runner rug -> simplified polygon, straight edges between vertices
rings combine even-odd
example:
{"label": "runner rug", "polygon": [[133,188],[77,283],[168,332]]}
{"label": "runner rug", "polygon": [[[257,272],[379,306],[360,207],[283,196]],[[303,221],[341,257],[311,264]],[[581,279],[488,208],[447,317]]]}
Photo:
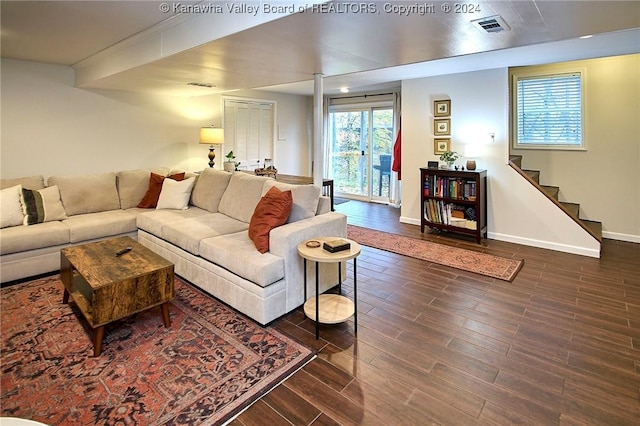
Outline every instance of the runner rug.
{"label": "runner rug", "polygon": [[347,237],[363,245],[415,258],[503,280],[511,282],[523,265],[523,260],[516,260],[432,242],[360,227],[348,224]]}
{"label": "runner rug", "polygon": [[112,425],[116,424],[161,425],[168,424],[209,425],[222,423],[256,400],[313,357],[312,351],[270,327],[263,327],[178,278],[175,283],[175,297],[170,306],[171,328],[164,327],[159,308],[154,308],[106,326],[102,355],[93,358],[92,332],[74,304],[62,304],[63,287],[58,276],[53,276],[1,289],[1,416],[26,418],[52,425]]}

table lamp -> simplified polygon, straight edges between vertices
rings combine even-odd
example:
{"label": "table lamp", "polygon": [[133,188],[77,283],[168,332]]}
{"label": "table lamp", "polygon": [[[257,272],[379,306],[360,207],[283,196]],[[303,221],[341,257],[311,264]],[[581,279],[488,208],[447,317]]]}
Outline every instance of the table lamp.
{"label": "table lamp", "polygon": [[215,157],[215,145],[220,145],[224,143],[224,132],[222,128],[206,127],[202,127],[200,131],[200,135],[199,144],[209,144],[209,152],[208,156],[209,160],[209,167],[214,167],[215,163],[214,161]]}

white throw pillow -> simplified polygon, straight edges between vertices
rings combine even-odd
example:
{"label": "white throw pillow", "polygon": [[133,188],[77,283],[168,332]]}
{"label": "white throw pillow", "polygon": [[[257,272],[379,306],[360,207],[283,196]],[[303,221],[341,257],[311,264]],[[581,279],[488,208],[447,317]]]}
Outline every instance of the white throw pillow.
{"label": "white throw pillow", "polygon": [[195,181],[195,176],[181,181],[176,181],[172,179],[165,179],[163,182],[162,189],[158,201],[156,209],[172,209],[183,210],[187,209],[191,194]]}
{"label": "white throw pillow", "polygon": [[7,188],[0,191],[0,208],[1,228],[21,225],[23,224],[24,216],[20,199],[22,191],[22,185],[18,185],[10,188]]}

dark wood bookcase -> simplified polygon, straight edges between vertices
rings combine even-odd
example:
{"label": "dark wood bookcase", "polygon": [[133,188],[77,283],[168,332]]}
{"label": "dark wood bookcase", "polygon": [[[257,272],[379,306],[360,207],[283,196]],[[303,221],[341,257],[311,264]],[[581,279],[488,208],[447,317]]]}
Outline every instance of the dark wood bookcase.
{"label": "dark wood bookcase", "polygon": [[461,171],[457,170],[443,169],[420,168],[421,180],[421,232],[424,233],[425,226],[432,228],[475,236],[477,244],[481,242],[481,238],[487,236],[487,215],[486,192],[487,179],[486,170]]}

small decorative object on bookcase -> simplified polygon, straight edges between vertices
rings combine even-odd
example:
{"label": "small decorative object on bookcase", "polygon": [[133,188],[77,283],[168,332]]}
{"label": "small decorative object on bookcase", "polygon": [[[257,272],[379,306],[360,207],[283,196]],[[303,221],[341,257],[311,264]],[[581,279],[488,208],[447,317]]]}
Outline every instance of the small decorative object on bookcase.
{"label": "small decorative object on bookcase", "polygon": [[451,169],[456,160],[459,158],[459,154],[457,152],[451,151],[446,151],[440,155],[440,160],[445,161],[450,169]]}
{"label": "small decorative object on bookcase", "polygon": [[479,157],[478,147],[474,145],[466,145],[465,148],[464,153],[464,157],[467,158],[466,167],[469,170],[475,170],[476,168],[476,163],[475,158]]}

